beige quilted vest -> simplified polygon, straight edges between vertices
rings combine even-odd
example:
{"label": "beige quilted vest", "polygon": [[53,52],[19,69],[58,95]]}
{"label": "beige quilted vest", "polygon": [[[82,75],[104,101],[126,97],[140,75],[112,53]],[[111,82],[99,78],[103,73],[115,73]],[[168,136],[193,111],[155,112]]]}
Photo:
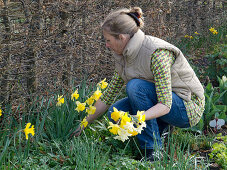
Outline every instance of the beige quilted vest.
{"label": "beige quilted vest", "polygon": [[165,41],[155,37],[146,35],[140,30],[130,39],[123,52],[123,56],[118,55],[114,54],[115,59],[116,69],[122,78],[126,83],[130,80],[134,78],[144,79],[149,81],[154,82],[153,74],[150,69],[151,60],[151,56],[154,51],[158,49],[166,49],[174,52],[176,59],[174,63],[171,68],[171,79],[172,91],[176,93],[180,97],[186,101],[191,101],[191,95],[194,94],[200,98],[204,98],[204,89],[196,75],[186,59],[182,53],[178,48],[171,44]]}

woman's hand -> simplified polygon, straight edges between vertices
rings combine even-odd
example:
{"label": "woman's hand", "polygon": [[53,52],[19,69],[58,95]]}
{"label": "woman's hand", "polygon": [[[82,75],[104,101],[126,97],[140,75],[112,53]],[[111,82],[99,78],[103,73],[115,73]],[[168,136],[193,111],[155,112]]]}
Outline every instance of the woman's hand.
{"label": "woman's hand", "polygon": [[[91,123],[100,116],[107,110],[108,106],[99,99],[95,104],[96,110],[96,112],[92,115],[87,116],[87,118],[86,118],[88,122],[89,125]],[[79,126],[71,135],[70,137],[76,136],[74,137],[76,137],[80,136],[82,132],[85,128],[83,125],[83,127]]]}
{"label": "woman's hand", "polygon": [[83,128],[82,130],[80,125],[71,135],[70,137],[76,136],[74,137],[76,137],[80,136],[83,130]]}

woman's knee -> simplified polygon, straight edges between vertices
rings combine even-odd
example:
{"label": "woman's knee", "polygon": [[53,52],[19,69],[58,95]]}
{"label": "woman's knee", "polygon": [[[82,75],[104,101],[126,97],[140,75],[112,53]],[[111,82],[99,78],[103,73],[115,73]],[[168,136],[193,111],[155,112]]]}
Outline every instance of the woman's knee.
{"label": "woman's knee", "polygon": [[129,81],[126,86],[126,90],[127,94],[131,93],[135,91],[138,91],[138,87],[140,83],[139,84],[140,80],[141,79],[133,79]]}
{"label": "woman's knee", "polygon": [[132,79],[127,83],[126,87],[126,91],[128,95],[133,94],[140,92],[143,93],[143,92],[147,93],[145,92],[150,92],[154,91],[155,94],[156,92],[154,83],[141,79]]}

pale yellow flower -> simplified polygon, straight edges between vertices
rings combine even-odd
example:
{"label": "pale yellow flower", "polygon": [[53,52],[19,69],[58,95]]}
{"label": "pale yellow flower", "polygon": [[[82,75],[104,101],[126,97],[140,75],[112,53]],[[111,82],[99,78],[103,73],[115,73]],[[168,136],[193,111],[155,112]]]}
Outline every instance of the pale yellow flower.
{"label": "pale yellow flower", "polygon": [[145,129],[146,127],[146,123],[145,122],[141,122],[138,126],[137,124],[137,128],[135,130],[140,134],[144,127]]}
{"label": "pale yellow flower", "polygon": [[85,107],[86,103],[82,103],[78,101],[76,101],[77,108],[75,110],[79,111],[77,112],[85,110]]}
{"label": "pale yellow flower", "polygon": [[118,136],[115,136],[114,139],[117,139],[122,141],[123,142],[128,139],[130,139],[128,137],[133,135],[129,133],[128,130],[126,130],[122,128],[121,127],[118,131]]}
{"label": "pale yellow flower", "polygon": [[58,101],[56,105],[57,106],[61,106],[64,102],[63,94],[62,96],[60,96],[58,94],[58,98],[57,101]]}
{"label": "pale yellow flower", "polygon": [[75,101],[73,100],[76,99],[76,101],[79,97],[78,90],[75,91],[75,92],[71,94],[71,100]]}
{"label": "pale yellow flower", "polygon": [[90,104],[89,109],[86,109],[86,112],[90,115],[94,114],[96,110],[96,107],[95,106],[91,106]]}
{"label": "pale yellow flower", "polygon": [[137,117],[139,122],[144,122],[145,120],[145,115],[144,113],[143,115],[144,111],[137,111],[137,113],[136,117]]}
{"label": "pale yellow flower", "polygon": [[26,129],[25,127],[24,132],[26,136],[26,140],[28,140],[28,134],[30,134],[31,133],[33,137],[35,133],[34,129],[34,125],[33,124],[31,128],[30,129],[31,123],[27,123],[26,125]]}
{"label": "pale yellow flower", "polygon": [[101,97],[102,93],[98,87],[97,89],[94,93],[93,96],[96,101]]}
{"label": "pale yellow flower", "polygon": [[130,135],[131,136],[135,136],[139,133],[136,131],[136,129],[133,124],[133,122],[127,122],[125,126],[124,124],[124,129],[127,130]]}
{"label": "pale yellow flower", "polygon": [[105,89],[108,85],[108,83],[104,81],[106,81],[106,78],[99,83],[97,84],[99,85],[101,89]]}
{"label": "pale yellow flower", "polygon": [[80,125],[82,129],[83,127],[86,128],[88,124],[88,121],[86,120],[86,116],[82,121]]}

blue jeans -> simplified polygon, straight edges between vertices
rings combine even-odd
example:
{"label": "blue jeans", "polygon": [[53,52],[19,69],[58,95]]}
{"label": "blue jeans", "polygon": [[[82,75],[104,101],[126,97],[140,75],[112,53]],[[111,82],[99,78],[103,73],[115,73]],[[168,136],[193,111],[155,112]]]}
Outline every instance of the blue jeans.
{"label": "blue jeans", "polygon": [[[167,114],[158,118],[146,121],[147,127],[143,130],[141,134],[137,135],[137,138],[139,142],[141,149],[153,149],[157,146],[158,147],[162,147],[162,143],[160,135],[161,135],[164,129],[171,125],[179,127],[184,128],[190,127],[189,121],[185,107],[182,99],[172,92],[172,104],[170,112]],[[110,121],[115,122],[111,118],[111,114],[113,111],[113,107],[114,107],[121,111],[128,112],[133,115],[137,115],[137,111],[145,111],[149,109],[158,103],[156,91],[154,83],[145,80],[139,79],[132,79],[127,83],[126,87],[127,97],[120,100],[113,104],[109,109],[107,114]]]}

